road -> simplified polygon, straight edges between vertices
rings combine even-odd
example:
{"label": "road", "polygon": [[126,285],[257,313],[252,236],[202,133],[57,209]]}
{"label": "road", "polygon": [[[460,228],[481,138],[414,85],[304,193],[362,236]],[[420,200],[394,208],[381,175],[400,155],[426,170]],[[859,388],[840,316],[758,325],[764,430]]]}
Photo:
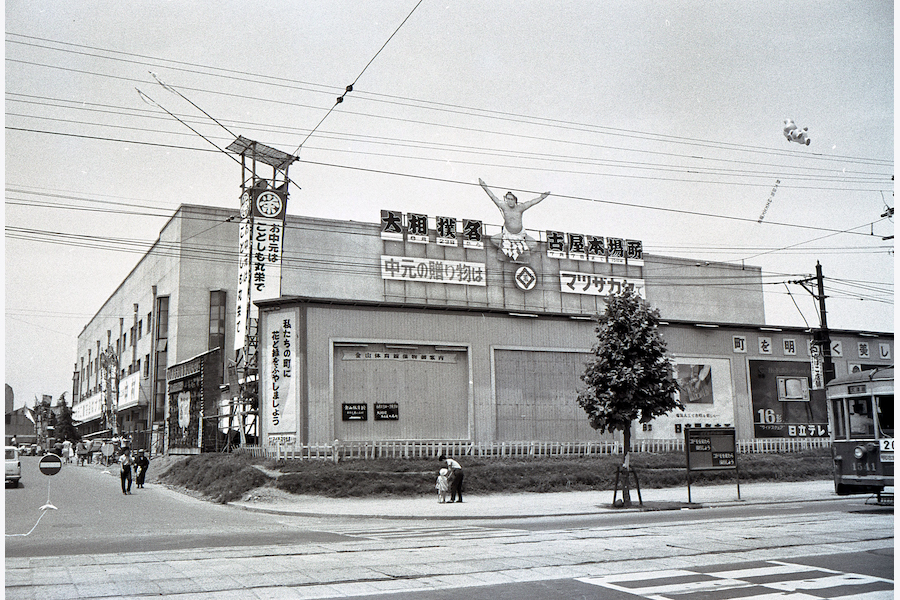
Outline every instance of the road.
{"label": "road", "polygon": [[[864,498],[681,511],[633,512],[547,518],[450,521],[284,516],[254,513],[200,501],[152,484],[123,496],[117,478],[96,468],[68,466],[51,478],[37,473],[37,458],[23,459],[23,488],[6,490],[6,598],[110,598],[150,596],[168,598],[293,598],[379,597],[440,599],[464,593],[471,598],[660,598],[690,581],[695,588],[733,586],[748,595],[747,586],[762,580],[788,590],[795,580],[817,579],[820,587],[830,580],[852,586],[842,595],[857,598],[863,589],[876,595],[892,584],[893,510],[864,505]],[[665,575],[656,587],[641,585],[651,577],[645,571]],[[805,584],[803,599],[820,598],[814,584]],[[58,510],[39,510],[49,497]]]}

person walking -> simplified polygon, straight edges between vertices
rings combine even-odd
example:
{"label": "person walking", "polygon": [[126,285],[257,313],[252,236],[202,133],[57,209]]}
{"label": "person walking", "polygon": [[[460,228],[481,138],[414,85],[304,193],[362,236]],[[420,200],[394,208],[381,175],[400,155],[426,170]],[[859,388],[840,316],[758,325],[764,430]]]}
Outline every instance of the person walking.
{"label": "person walking", "polygon": [[457,502],[463,503],[462,494],[462,487],[464,474],[461,466],[457,461],[442,454],[439,456],[439,460],[445,462],[450,471],[450,503]]}
{"label": "person walking", "polygon": [[132,483],[132,470],[133,460],[130,453],[130,450],[126,448],[119,457],[120,471],[121,486],[123,494],[130,494],[130,491]]}
{"label": "person walking", "polygon": [[84,466],[88,451],[87,445],[84,440],[79,440],[76,445],[76,461],[78,466]]}
{"label": "person walking", "polygon": [[135,482],[138,489],[144,489],[144,483],[147,470],[149,466],[149,460],[145,455],[143,449],[139,449],[134,462],[136,471],[136,478]]}

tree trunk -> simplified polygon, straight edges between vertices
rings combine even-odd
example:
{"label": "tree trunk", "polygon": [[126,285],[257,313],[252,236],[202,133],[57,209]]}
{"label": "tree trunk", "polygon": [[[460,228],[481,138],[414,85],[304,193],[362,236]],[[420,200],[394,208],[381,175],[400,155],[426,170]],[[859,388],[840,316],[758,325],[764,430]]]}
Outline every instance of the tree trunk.
{"label": "tree trunk", "polygon": [[623,502],[626,507],[631,506],[630,489],[629,485],[630,475],[630,459],[631,429],[631,423],[623,430],[623,439],[624,453],[622,466],[622,470],[624,475],[623,494]]}

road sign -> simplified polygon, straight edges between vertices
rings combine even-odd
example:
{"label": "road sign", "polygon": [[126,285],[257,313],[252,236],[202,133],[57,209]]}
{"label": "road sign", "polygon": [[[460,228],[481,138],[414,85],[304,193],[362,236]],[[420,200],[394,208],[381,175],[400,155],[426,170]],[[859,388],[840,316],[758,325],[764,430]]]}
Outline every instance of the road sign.
{"label": "road sign", "polygon": [[61,470],[62,464],[61,458],[58,455],[50,453],[42,457],[39,463],[39,469],[41,473],[50,476],[57,474]]}

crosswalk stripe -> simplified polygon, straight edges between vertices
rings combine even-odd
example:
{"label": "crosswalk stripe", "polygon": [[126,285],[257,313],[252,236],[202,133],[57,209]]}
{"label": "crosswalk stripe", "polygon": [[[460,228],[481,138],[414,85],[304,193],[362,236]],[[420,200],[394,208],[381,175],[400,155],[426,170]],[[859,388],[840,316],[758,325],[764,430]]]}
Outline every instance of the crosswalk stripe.
{"label": "crosswalk stripe", "polygon": [[846,594],[848,589],[858,588],[858,592],[840,597],[846,600],[887,600],[893,597],[893,580],[779,561],[769,561],[766,566],[755,565],[744,568],[708,572],[703,570],[679,569],[625,573],[598,577],[577,578],[580,582],[643,597],[649,600],[688,600],[718,596],[730,590],[742,590],[738,595],[742,600],[838,600],[835,594]]}

